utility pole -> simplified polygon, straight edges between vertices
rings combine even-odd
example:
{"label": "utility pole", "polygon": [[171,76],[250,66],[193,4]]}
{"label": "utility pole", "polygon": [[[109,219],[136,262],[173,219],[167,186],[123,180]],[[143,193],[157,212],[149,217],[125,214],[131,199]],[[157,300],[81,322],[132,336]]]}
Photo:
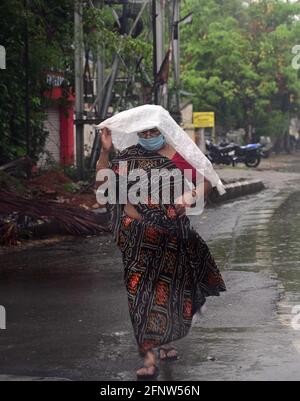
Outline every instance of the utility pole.
{"label": "utility pole", "polygon": [[31,157],[31,150],[30,119],[30,109],[29,78],[29,48],[28,25],[28,0],[24,0],[25,16],[25,22],[24,43],[25,47],[24,52],[25,77],[25,119],[26,141],[26,150],[27,156]]}
{"label": "utility pole", "polygon": [[[108,81],[105,87],[105,92],[102,98],[101,102],[101,106],[99,110],[99,119],[104,120],[107,116],[108,110],[111,103],[112,98],[113,94],[113,88],[118,74],[120,62],[120,56],[116,53],[113,61],[111,73]],[[99,138],[96,134],[94,141],[91,154],[91,158],[90,167],[95,168],[97,160],[99,156],[100,150]],[[128,6],[127,2],[123,5],[122,20],[122,24],[120,34],[125,36],[127,24],[127,14]]]}
{"label": "utility pole", "polygon": [[157,73],[160,69],[162,64],[165,57],[164,39],[165,23],[165,0],[156,0],[156,13],[157,17],[156,32],[157,46],[156,44],[157,58]]}
{"label": "utility pole", "polygon": [[[98,99],[97,104],[97,114],[98,118],[100,116],[104,95],[105,73],[104,52],[104,46],[100,43],[97,48],[97,95]],[[98,5],[99,8],[102,9],[104,4],[100,1]]]}
{"label": "utility pole", "polygon": [[152,0],[152,11],[153,49],[153,65],[154,87],[154,104],[160,104],[161,100],[159,94],[160,89],[156,82],[157,75],[162,65],[165,56],[164,41],[165,17],[165,0]]}
{"label": "utility pole", "polygon": [[103,101],[103,93],[105,77],[104,75],[105,67],[102,55],[103,56],[104,50],[102,45],[99,45],[97,51],[97,89],[98,103],[97,107],[98,115],[99,117]]}
{"label": "utility pole", "polygon": [[174,0],[174,23],[173,30],[174,28],[173,41],[173,53],[175,82],[176,98],[176,111],[180,116],[180,96],[179,92],[180,86],[180,0]]}
{"label": "utility pole", "polygon": [[158,70],[157,55],[157,23],[156,4],[156,0],[152,0],[152,22],[153,42],[153,70],[154,90],[154,102],[157,106],[158,102],[158,86],[156,82],[157,74]]}
{"label": "utility pole", "polygon": [[74,21],[75,33],[74,31],[75,45],[75,112],[76,118],[75,122],[76,126],[76,164],[79,175],[81,179],[84,178],[84,113],[83,90],[83,58],[84,54],[83,41],[83,33],[82,20],[83,6],[81,0],[75,0]]}

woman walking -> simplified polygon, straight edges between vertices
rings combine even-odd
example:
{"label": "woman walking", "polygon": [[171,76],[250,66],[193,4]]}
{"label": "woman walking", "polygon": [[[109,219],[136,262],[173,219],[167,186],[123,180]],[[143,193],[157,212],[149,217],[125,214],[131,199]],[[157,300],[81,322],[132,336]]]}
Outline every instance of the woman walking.
{"label": "woman walking", "polygon": [[[217,296],[226,289],[222,278],[214,260],[205,242],[191,226],[186,212],[193,202],[188,194],[182,194],[179,199],[174,197],[177,186],[183,187],[185,178],[181,175],[170,181],[170,199],[166,202],[161,195],[163,190],[161,182],[157,197],[149,196],[153,183],[151,176],[152,171],[192,170],[191,178],[194,184],[201,165],[204,178],[203,186],[194,188],[193,195],[206,196],[214,185],[222,193],[222,184],[205,157],[169,115],[161,106],[143,106],[119,114],[101,124],[101,152],[97,167],[98,172],[110,167],[116,176],[116,187],[126,177],[126,191],[130,191],[136,182],[131,182],[128,178],[133,171],[143,171],[146,183],[139,194],[143,200],[135,204],[127,200],[123,205],[120,201],[120,190],[116,191],[116,204],[107,204],[115,239],[122,253],[124,268],[124,279],[127,291],[130,316],[139,350],[144,357],[144,366],[136,372],[139,379],[152,379],[159,373],[154,349],[159,348],[159,355],[161,360],[177,359],[177,352],[172,342],[186,336],[191,326],[193,317],[204,304],[207,296]],[[124,149],[110,158],[114,144]],[[190,152],[187,160],[187,147]]]}

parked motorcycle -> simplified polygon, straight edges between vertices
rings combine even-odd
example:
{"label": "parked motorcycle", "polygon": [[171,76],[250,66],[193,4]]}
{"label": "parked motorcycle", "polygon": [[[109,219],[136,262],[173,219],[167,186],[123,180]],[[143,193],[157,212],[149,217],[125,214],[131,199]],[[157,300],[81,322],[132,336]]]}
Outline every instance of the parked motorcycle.
{"label": "parked motorcycle", "polygon": [[219,164],[233,165],[234,166],[238,163],[245,163],[246,166],[252,168],[258,167],[261,161],[261,152],[265,145],[257,144],[251,144],[244,146],[240,146],[236,144],[232,143],[231,144],[225,141],[221,142],[220,145],[213,145],[211,142],[207,141],[207,146],[208,154],[207,156],[212,163]]}
{"label": "parked motorcycle", "polygon": [[235,145],[230,145],[222,147],[217,145],[215,145],[209,141],[206,141],[207,157],[212,163],[217,164],[231,165],[235,165],[234,159],[235,153]]}
{"label": "parked motorcycle", "polygon": [[246,166],[250,168],[254,168],[258,167],[261,161],[261,150],[262,150],[264,146],[259,143],[257,144],[251,144],[244,146],[240,146],[236,145],[235,148],[235,155],[234,159],[235,163],[245,163]]}

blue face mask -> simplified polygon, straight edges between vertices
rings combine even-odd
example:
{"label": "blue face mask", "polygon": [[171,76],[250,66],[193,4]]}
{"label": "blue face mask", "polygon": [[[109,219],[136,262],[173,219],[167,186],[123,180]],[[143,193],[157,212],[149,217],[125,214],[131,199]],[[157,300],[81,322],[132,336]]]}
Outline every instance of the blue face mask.
{"label": "blue face mask", "polygon": [[146,139],[147,138],[139,138],[139,142],[138,142],[141,146],[147,150],[151,151],[155,151],[159,150],[166,144],[166,140],[164,136],[161,133],[159,136]]}

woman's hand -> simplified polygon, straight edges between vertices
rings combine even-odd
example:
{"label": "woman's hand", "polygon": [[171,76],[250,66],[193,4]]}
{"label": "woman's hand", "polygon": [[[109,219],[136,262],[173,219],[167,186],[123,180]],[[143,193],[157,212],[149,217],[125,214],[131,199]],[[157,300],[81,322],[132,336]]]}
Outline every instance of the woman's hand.
{"label": "woman's hand", "polygon": [[184,207],[182,204],[175,204],[175,208],[177,216],[181,216],[185,215],[186,211],[185,205]]}
{"label": "woman's hand", "polygon": [[185,214],[186,212],[186,208],[190,208],[193,204],[195,201],[195,199],[192,194],[192,193],[187,192],[189,193],[184,193],[183,195],[176,199],[175,204],[175,208],[178,216],[179,215],[180,216]]}
{"label": "woman's hand", "polygon": [[185,214],[185,212],[187,208],[191,208],[195,203],[198,198],[198,200],[202,198],[204,203],[212,188],[212,186],[210,182],[206,179],[204,179],[204,183],[191,191],[192,192],[187,192],[185,193],[177,199],[176,198],[175,205],[176,211],[179,216]]}
{"label": "woman's hand", "polygon": [[106,127],[101,130],[100,139],[100,145],[103,151],[107,153],[108,153],[112,150],[113,146],[111,132],[108,128],[107,129]]}

